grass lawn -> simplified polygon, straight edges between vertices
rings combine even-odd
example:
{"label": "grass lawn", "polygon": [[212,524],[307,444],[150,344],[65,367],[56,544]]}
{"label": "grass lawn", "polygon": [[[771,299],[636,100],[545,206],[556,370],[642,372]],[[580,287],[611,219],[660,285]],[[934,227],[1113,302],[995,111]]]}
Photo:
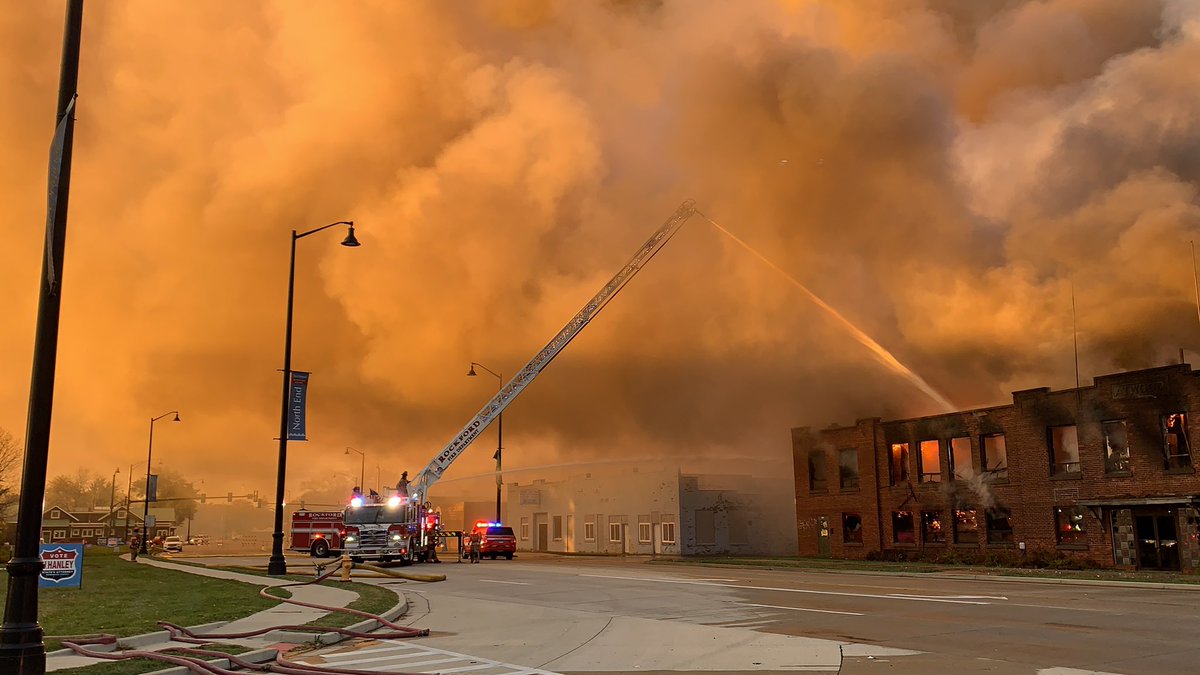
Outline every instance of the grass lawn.
{"label": "grass lawn", "polygon": [[[39,589],[39,620],[47,637],[47,650],[60,648],[59,641],[50,639],[54,636],[107,633],[125,637],[159,630],[156,621],[163,620],[186,626],[238,618],[272,607],[278,604],[258,596],[259,587],[234,581],[211,578],[132,563],[121,559],[107,549],[95,547],[86,550],[84,557],[82,589]],[[0,588],[0,600],[5,597],[8,585],[6,581]]]}
{"label": "grass lawn", "polygon": [[655,564],[698,564],[727,565],[781,569],[805,569],[817,571],[840,571],[895,572],[952,575],[977,575],[1087,580],[1130,581],[1160,583],[1200,584],[1200,575],[1151,571],[1126,571],[1106,569],[1079,570],[972,566],[973,565],[849,560],[818,558],[799,558],[706,556],[680,559],[663,559],[650,561]]}

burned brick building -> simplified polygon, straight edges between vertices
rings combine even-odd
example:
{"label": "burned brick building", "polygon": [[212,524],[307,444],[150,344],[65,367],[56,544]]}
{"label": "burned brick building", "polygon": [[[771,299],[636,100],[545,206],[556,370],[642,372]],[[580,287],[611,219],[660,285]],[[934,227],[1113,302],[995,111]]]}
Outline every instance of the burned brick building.
{"label": "burned brick building", "polygon": [[1121,568],[1195,570],[1200,566],[1200,476],[1196,475],[1190,425],[1200,422],[1200,373],[1183,364],[1096,377],[1092,386],[1059,391],[1042,388],[1012,393],[1013,404],[904,420],[860,419],[854,426],[792,430],[799,554],[862,558],[873,552],[995,552],[1018,557],[1036,551],[1087,558],[1099,564]]}

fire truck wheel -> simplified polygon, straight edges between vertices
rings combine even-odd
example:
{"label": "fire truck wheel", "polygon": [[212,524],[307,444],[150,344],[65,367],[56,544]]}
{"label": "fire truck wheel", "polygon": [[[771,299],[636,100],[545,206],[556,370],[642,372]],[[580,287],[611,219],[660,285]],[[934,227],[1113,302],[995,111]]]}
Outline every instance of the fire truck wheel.
{"label": "fire truck wheel", "polygon": [[326,558],[329,554],[329,543],[322,539],[314,542],[311,548],[311,556],[318,558]]}
{"label": "fire truck wheel", "polygon": [[413,564],[414,556],[415,542],[410,540],[403,554],[399,558],[400,566],[407,566]]}

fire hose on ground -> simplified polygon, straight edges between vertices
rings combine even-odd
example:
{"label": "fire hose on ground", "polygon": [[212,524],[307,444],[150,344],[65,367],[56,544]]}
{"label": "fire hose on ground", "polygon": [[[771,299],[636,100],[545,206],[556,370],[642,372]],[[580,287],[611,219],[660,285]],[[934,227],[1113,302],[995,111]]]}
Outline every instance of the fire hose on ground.
{"label": "fire hose on ground", "polygon": [[[446,575],[404,573],[364,563],[354,563],[347,557],[343,557],[340,566],[309,581],[262,588],[259,593],[263,598],[305,607],[349,614],[376,621],[380,627],[392,629],[387,633],[355,631],[345,628],[299,625],[275,626],[246,632],[198,634],[186,628],[164,621],[156,622],[169,633],[170,641],[199,644],[222,640],[251,638],[275,631],[288,631],[314,633],[337,633],[343,637],[384,640],[427,636],[430,630],[405,627],[371,613],[345,607],[332,607],[276,596],[268,592],[271,588],[284,588],[314,584],[340,573],[343,581],[349,581],[352,568],[359,567],[388,576],[427,582],[442,581]],[[317,666],[286,660],[277,655],[274,663],[253,663],[224,652],[191,648],[176,648],[172,650],[191,656],[182,656],[146,650],[127,650],[117,653],[93,650],[83,645],[103,645],[119,643],[117,636],[104,634],[91,636],[62,636],[63,646],[82,656],[113,661],[142,658],[184,667],[196,673],[216,675],[232,675],[245,672],[220,667],[208,662],[205,658],[222,658],[242,669],[278,673],[282,675],[313,675],[318,672],[340,675],[367,675],[378,672]]]}

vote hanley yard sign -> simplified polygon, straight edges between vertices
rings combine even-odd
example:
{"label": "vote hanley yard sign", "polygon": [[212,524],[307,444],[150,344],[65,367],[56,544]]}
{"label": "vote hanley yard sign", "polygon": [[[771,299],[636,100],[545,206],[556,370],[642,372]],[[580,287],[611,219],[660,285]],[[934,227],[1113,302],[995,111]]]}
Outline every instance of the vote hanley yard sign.
{"label": "vote hanley yard sign", "polygon": [[45,565],[39,576],[39,588],[50,588],[81,587],[82,577],[82,567],[84,548],[83,544],[53,544],[40,544],[40,557]]}

